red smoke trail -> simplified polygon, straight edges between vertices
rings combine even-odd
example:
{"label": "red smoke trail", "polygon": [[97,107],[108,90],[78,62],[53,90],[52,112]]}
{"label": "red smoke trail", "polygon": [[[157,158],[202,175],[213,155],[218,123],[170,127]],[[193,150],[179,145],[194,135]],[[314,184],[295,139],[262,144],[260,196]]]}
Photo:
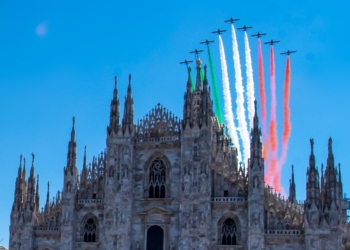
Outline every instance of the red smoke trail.
{"label": "red smoke trail", "polygon": [[260,99],[261,105],[260,104],[262,119],[262,125],[263,145],[263,157],[266,161],[268,158],[268,134],[266,130],[266,95],[265,90],[264,73],[263,58],[262,53],[261,42],[259,38],[258,41],[258,64],[259,84]]}
{"label": "red smoke trail", "polygon": [[[270,54],[270,80],[271,100],[270,123],[269,129],[270,131],[269,144],[271,151],[271,160],[268,171],[268,176],[267,180],[271,183],[274,189],[280,193],[283,189],[280,185],[279,178],[280,173],[278,172],[277,161],[277,150],[278,144],[277,135],[277,131],[276,108],[276,96],[275,73],[274,49],[274,48],[271,45]],[[273,179],[273,183],[270,182],[272,182]]]}
{"label": "red smoke trail", "polygon": [[[282,153],[278,163],[280,169],[278,171],[280,172],[286,160],[289,140],[291,131],[290,110],[290,84],[291,80],[290,71],[291,71],[290,64],[290,58],[288,55],[286,65],[285,79],[284,86],[284,96],[283,109],[284,117],[282,143]],[[280,182],[280,177],[278,177],[276,181]]]}

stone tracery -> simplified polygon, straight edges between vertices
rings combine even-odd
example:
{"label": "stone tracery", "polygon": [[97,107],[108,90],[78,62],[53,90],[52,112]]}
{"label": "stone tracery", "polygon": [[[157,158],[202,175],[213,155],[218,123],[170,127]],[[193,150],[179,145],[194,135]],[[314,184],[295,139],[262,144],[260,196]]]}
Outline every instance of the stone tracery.
{"label": "stone tracery", "polygon": [[152,139],[159,140],[162,138],[172,140],[179,140],[180,132],[180,119],[174,116],[174,114],[170,112],[164,107],[162,105],[158,104],[143,119],[139,120],[136,126],[135,135],[135,142],[146,142]]}

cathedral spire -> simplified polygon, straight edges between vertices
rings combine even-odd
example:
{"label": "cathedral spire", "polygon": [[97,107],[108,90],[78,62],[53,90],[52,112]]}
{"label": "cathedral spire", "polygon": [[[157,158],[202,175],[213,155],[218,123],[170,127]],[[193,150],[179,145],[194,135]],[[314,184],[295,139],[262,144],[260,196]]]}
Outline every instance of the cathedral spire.
{"label": "cathedral spire", "polygon": [[29,211],[33,212],[35,209],[35,187],[36,183],[34,173],[34,160],[35,156],[33,152],[32,155],[32,164],[30,170],[30,175],[28,179],[27,185],[27,189],[26,196],[27,194],[26,205],[26,209],[29,213]]}
{"label": "cathedral spire", "polygon": [[128,130],[129,133],[131,134],[133,130],[133,126],[134,108],[134,102],[132,96],[131,79],[132,77],[130,73],[129,78],[129,82],[127,91],[127,95],[125,98],[124,110],[124,114],[122,123],[123,129],[123,133],[124,133]]}
{"label": "cathedral spire", "polygon": [[336,167],[334,163],[334,157],[332,147],[332,138],[329,138],[328,143],[328,153],[327,164],[325,174],[325,183],[326,187],[325,194],[325,205],[329,208],[327,209],[332,209],[332,208],[332,204],[336,206],[333,208],[337,209],[338,208],[340,204],[338,203],[339,199],[339,190],[338,175]]}
{"label": "cathedral spire", "polygon": [[192,84],[191,73],[191,67],[188,66],[187,70],[188,68],[188,75],[187,88],[187,92],[191,92],[192,88]]}
{"label": "cathedral spire", "polygon": [[207,67],[208,66],[204,65],[204,69],[203,82],[203,88],[206,89],[208,88],[207,72]]}
{"label": "cathedral spire", "polygon": [[110,115],[110,121],[109,125],[107,129],[109,135],[113,130],[116,134],[117,132],[119,127],[120,111],[120,105],[118,95],[117,80],[117,76],[115,76],[115,86],[113,92],[113,99],[111,100]]}
{"label": "cathedral spire", "polygon": [[72,124],[71,137],[69,142],[68,145],[67,164],[66,170],[66,174],[68,171],[73,175],[74,170],[76,167],[76,146],[77,148],[75,137],[75,118],[73,115]]}
{"label": "cathedral spire", "polygon": [[23,161],[23,165],[22,178],[25,179],[26,179],[26,159],[24,156]]}
{"label": "cathedral spire", "polygon": [[35,192],[35,199],[36,211],[38,214],[39,210],[40,199],[39,192],[39,175],[37,175],[37,180]]}
{"label": "cathedral spire", "polygon": [[292,203],[296,203],[296,190],[294,176],[294,167],[292,164],[292,173],[290,183],[289,193],[289,197],[288,200]]}
{"label": "cathedral spire", "polygon": [[184,128],[191,125],[191,120],[192,102],[192,88],[191,71],[191,67],[188,67],[188,78],[186,87],[186,91],[184,95],[184,99],[183,116],[183,128]]}
{"label": "cathedral spire", "polygon": [[307,179],[306,188],[307,192],[306,203],[307,209],[310,209],[314,204],[318,210],[321,208],[321,202],[319,198],[320,196],[319,174],[317,167],[316,169],[314,150],[314,140],[312,137],[310,140],[310,146],[311,150],[309,160],[309,167],[307,171]]}
{"label": "cathedral spire", "polygon": [[259,127],[259,121],[257,113],[257,102],[255,99],[254,104],[255,111],[253,120],[254,124],[253,127],[251,131],[251,151],[250,149],[251,154],[250,159],[251,163],[253,163],[255,159],[262,159],[262,150],[261,135],[261,131]]}
{"label": "cathedral spire", "polygon": [[20,158],[20,162],[18,170],[18,176],[16,177],[21,178],[22,174],[22,161],[23,157],[21,153]]}
{"label": "cathedral spire", "polygon": [[45,208],[45,210],[47,213],[50,207],[50,191],[49,193],[50,185],[48,181],[47,186],[47,194]]}
{"label": "cathedral spire", "polygon": [[343,198],[343,188],[341,175],[341,171],[340,162],[338,165],[338,194],[340,203]]}
{"label": "cathedral spire", "polygon": [[204,65],[203,85],[202,94],[202,120],[201,125],[206,124],[204,125],[209,125],[211,118],[214,114],[213,113],[213,104],[212,100],[210,96],[210,88],[208,88],[207,73],[207,67],[208,66]]}
{"label": "cathedral spire", "polygon": [[23,158],[21,154],[20,156],[20,162],[18,170],[18,174],[15,183],[15,191],[14,196],[13,211],[20,211],[20,209],[23,205],[24,187],[25,178],[24,180],[23,177],[22,162]]}
{"label": "cathedral spire", "polygon": [[33,152],[32,154],[32,164],[30,172],[30,177],[34,177],[34,162],[35,156]]}
{"label": "cathedral spire", "polygon": [[87,178],[88,172],[86,161],[86,145],[84,148],[84,155],[83,166],[80,177],[80,183],[81,187],[84,187],[87,182]]}
{"label": "cathedral spire", "polygon": [[200,58],[197,58],[196,62],[197,64],[197,69],[196,84],[196,89],[194,90],[200,90],[201,88],[201,80],[202,82],[201,72],[202,68],[201,70],[201,62]]}

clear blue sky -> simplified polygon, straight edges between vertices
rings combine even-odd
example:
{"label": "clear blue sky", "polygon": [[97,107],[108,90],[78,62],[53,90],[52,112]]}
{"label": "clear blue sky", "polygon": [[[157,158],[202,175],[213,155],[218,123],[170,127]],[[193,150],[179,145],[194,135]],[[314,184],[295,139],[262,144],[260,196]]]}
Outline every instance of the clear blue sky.
{"label": "clear blue sky", "polygon": [[[332,135],[336,162],[341,162],[344,180],[350,174],[348,151],[350,113],[346,111],[350,108],[350,61],[348,15],[350,2],[344,1],[321,2],[296,0],[292,1],[269,0],[265,1],[215,1],[79,1],[42,1],[0,1],[0,115],[1,119],[0,132],[1,185],[3,190],[0,194],[0,239],[5,238],[1,244],[8,245],[10,212],[14,197],[14,188],[20,153],[29,160],[32,152],[36,155],[35,170],[40,176],[41,207],[45,201],[47,180],[51,182],[51,196],[63,187],[63,168],[66,163],[67,145],[70,134],[72,116],[76,115],[76,129],[78,148],[78,165],[81,169],[84,146],[87,145],[88,160],[105,149],[106,129],[109,117],[109,105],[112,94],[114,74],[119,76],[119,90],[121,101],[126,91],[128,74],[133,73],[133,92],[135,103],[135,120],[141,118],[155,105],[159,102],[181,117],[184,91],[187,77],[185,68],[178,63],[182,60],[194,58],[188,52],[196,48],[201,49],[199,42],[205,39],[218,39],[210,32],[218,28],[230,28],[222,21],[232,16],[241,19],[237,25],[254,25],[254,32],[268,32],[266,39],[282,40],[275,48],[277,53],[290,49],[299,51],[292,58],[291,109],[292,129],[287,162],[282,174],[283,187],[288,190],[291,164],[295,165],[297,185],[297,199],[304,199],[306,171],[310,149],[309,138],[314,136],[315,142],[316,164],[326,163],[327,154],[327,138]],[[282,115],[281,103],[285,58],[276,54],[276,60],[279,129],[281,133]],[[234,79],[230,35],[224,33],[223,37],[229,61],[229,77]],[[218,45],[216,41],[212,48],[219,83],[221,74],[219,64]],[[250,39],[256,77],[257,39]],[[242,60],[243,56],[243,33],[239,32],[238,37]],[[265,68],[268,69],[268,47],[264,47]],[[350,183],[344,182],[344,192],[350,192]],[[205,64],[209,60],[204,53],[202,59]]]}

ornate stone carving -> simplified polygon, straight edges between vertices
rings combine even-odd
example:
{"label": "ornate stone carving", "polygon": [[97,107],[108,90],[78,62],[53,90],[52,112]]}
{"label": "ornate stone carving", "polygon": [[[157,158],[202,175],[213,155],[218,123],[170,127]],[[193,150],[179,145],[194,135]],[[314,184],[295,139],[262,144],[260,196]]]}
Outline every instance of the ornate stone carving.
{"label": "ornate stone carving", "polygon": [[146,142],[153,138],[158,139],[164,137],[172,137],[176,140],[179,140],[180,132],[180,127],[181,121],[165,108],[158,104],[153,110],[137,123],[136,127],[135,138],[136,142]]}

